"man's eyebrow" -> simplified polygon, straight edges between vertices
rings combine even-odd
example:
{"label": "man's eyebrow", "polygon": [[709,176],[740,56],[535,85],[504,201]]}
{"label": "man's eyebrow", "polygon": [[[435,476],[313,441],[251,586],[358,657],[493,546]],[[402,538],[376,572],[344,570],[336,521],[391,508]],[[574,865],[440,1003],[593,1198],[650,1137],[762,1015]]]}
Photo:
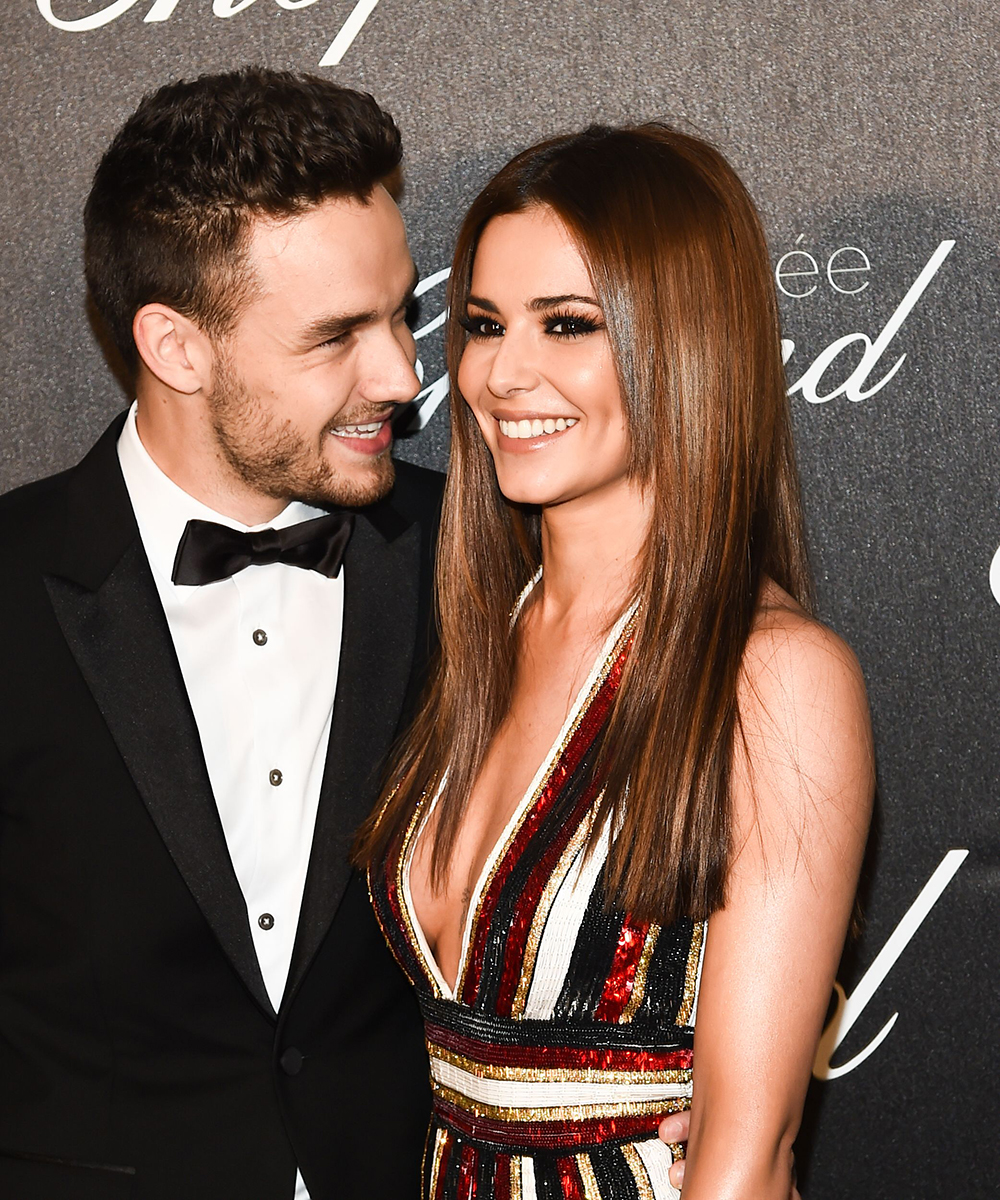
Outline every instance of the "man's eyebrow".
{"label": "man's eyebrow", "polygon": [[303,330],[302,341],[308,344],[325,341],[347,334],[357,327],[373,323],[379,315],[373,311],[348,314],[330,314],[316,319]]}
{"label": "man's eyebrow", "polygon": [[[380,315],[374,310],[354,313],[329,314],[315,320],[303,330],[302,339],[304,344],[311,345],[345,335],[356,328],[376,322]],[[415,269],[412,280],[396,310],[406,308],[412,302],[415,290],[421,278]]]}

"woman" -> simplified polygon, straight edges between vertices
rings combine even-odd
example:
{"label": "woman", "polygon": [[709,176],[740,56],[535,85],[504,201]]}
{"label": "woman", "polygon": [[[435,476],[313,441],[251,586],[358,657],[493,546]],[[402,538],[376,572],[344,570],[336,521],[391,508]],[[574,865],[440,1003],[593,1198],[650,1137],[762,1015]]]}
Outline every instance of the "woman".
{"label": "woman", "polygon": [[388,942],[421,994],[436,1101],[424,1175],[428,1197],[661,1197],[677,1195],[668,1179],[672,1151],[654,1137],[661,1115],[692,1106],[684,1200],[788,1200],[792,1144],[852,904],[873,794],[872,757],[863,681],[848,648],[808,614],[809,589],[773,288],[761,223],[739,179],[710,145],[658,124],[558,138],[521,153],[483,189],[459,233],[450,297],[453,446],[437,567],[442,650],[425,705],[394,763],[393,789],[358,844]]}

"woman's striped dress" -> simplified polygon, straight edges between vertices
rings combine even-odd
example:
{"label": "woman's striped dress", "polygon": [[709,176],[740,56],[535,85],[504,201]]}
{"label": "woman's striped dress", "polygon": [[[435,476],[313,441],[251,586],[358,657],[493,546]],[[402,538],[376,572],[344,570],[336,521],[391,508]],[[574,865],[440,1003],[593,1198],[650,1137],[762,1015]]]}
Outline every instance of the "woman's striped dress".
{"label": "woman's striped dress", "polygon": [[593,856],[583,855],[594,811],[595,788],[585,780],[628,652],[631,630],[627,616],[612,631],[553,748],[491,855],[472,896],[455,990],[444,981],[417,922],[407,882],[413,847],[431,804],[423,806],[370,882],[373,904],[390,946],[419,993],[426,1029],[434,1098],[424,1169],[426,1200],[656,1200],[677,1196],[666,1175],[676,1153],[655,1138],[659,1119],[690,1104],[693,1030],[705,926],[685,920],[664,929],[605,909],[600,878],[608,847],[607,833]]}

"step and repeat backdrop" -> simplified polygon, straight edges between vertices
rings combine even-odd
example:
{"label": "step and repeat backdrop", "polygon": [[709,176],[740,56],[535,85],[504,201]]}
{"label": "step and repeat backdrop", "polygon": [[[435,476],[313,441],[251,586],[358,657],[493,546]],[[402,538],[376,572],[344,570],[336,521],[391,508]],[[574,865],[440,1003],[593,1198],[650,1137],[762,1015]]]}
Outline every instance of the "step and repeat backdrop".
{"label": "step and repeat backdrop", "polygon": [[1000,407],[997,402],[998,10],[990,0],[820,3],[816,0],[638,0],[617,4],[580,0],[418,0],[6,0],[3,17],[0,378],[0,490],[73,464],[128,398],[89,318],[81,270],[81,209],[99,153],[144,92],[170,79],[249,62],[316,71],[373,93],[399,120],[406,146],[405,214],[423,283],[418,342],[425,386],[398,452],[407,459],[444,469],[449,446],[441,336],[447,262],[459,217],[486,177],[519,148],[542,136],[588,124],[665,117],[719,143],[748,183],[765,216],[782,308],[784,347],[822,615],[857,650],[869,683],[879,754],[879,805],[863,883],[865,931],[844,957],[818,1057],[798,1154],[807,1200],[911,1200],[942,1195],[967,1200],[1000,1195],[998,981],[1000,974]]}

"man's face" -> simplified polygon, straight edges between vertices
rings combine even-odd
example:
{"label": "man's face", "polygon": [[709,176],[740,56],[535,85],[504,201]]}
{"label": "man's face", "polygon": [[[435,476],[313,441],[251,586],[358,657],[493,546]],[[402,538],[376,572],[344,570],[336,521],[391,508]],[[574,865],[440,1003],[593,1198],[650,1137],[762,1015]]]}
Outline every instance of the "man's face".
{"label": "man's face", "polygon": [[396,407],[413,399],[420,385],[414,370],[415,344],[405,318],[416,276],[400,215],[388,193],[379,185],[366,205],[351,199],[330,199],[301,215],[282,220],[259,219],[252,227],[247,259],[257,284],[257,293],[238,316],[234,329],[217,343],[209,407],[212,426],[225,463],[253,492],[273,499],[356,506],[367,504],[387,493],[393,481],[390,419]]}

